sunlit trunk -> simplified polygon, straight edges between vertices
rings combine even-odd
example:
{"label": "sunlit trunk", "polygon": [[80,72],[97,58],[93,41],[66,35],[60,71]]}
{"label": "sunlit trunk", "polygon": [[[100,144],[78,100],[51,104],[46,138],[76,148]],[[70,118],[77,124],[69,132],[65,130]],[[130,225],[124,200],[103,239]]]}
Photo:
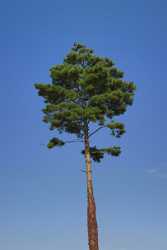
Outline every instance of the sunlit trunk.
{"label": "sunlit trunk", "polygon": [[90,152],[89,141],[88,132],[88,128],[86,128],[84,136],[85,150],[86,171],[87,181],[87,201],[88,205],[87,210],[87,218],[88,234],[88,238],[89,250],[99,250],[98,241],[98,229],[96,215],[96,206],[93,191],[93,184],[91,166]]}

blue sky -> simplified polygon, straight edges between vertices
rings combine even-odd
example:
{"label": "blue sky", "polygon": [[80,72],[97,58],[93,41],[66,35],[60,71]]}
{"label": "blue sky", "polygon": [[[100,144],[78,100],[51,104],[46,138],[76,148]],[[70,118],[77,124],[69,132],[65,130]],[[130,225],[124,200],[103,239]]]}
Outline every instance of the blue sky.
{"label": "blue sky", "polygon": [[[167,126],[166,103],[166,97],[167,88],[166,81],[167,35],[166,30],[167,18],[166,14],[167,2],[163,0],[147,0],[135,1],[129,0],[105,1],[64,1],[43,0],[30,1],[19,0],[11,1],[1,1],[0,16],[0,28],[1,32],[0,47],[0,57],[1,71],[0,75],[1,89],[0,95],[1,131],[1,137],[0,150],[1,154],[0,175],[0,245],[3,250],[51,250],[55,249],[68,250],[87,249],[85,175],[79,170],[85,167],[83,158],[80,153],[81,149],[78,145],[69,145],[61,149],[50,151],[41,144],[46,144],[51,135],[46,125],[41,122],[42,116],[43,101],[37,95],[33,86],[35,82],[50,82],[48,71],[53,64],[61,63],[63,58],[75,41],[81,42],[94,49],[98,55],[111,57],[119,68],[125,72],[125,78],[137,83],[137,91],[134,104],[123,117],[117,118],[125,122],[127,132],[123,139],[116,141],[122,146],[123,154],[117,159],[107,158],[99,165],[93,165],[93,172],[94,176],[101,250],[165,250],[167,246],[167,221],[166,217],[167,205],[166,193],[167,189],[167,139],[165,130]],[[112,139],[108,134],[101,131],[96,139],[97,144],[110,145]]]}

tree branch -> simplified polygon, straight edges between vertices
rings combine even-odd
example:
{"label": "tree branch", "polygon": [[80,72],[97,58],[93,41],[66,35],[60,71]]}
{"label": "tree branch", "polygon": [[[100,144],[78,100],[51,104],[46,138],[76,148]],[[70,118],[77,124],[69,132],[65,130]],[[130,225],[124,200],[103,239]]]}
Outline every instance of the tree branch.
{"label": "tree branch", "polygon": [[[79,142],[83,142],[83,140],[72,140],[70,141],[62,141],[65,143],[72,143]],[[42,143],[41,142],[40,146],[46,146],[46,144]]]}
{"label": "tree branch", "polygon": [[66,143],[72,143],[79,142],[83,142],[83,140],[72,140],[70,141],[63,141]]}
{"label": "tree branch", "polygon": [[90,137],[96,133],[100,130],[106,126],[101,126],[99,127],[91,133],[89,134],[89,138]]}

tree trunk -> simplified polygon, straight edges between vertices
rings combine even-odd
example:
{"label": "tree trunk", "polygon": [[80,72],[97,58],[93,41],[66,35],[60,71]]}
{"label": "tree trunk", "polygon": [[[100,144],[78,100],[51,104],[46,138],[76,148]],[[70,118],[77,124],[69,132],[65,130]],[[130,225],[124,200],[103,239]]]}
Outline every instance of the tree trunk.
{"label": "tree trunk", "polygon": [[93,191],[93,184],[91,166],[90,151],[89,142],[88,131],[88,127],[86,127],[84,136],[85,150],[86,171],[87,181],[87,218],[88,234],[88,238],[89,250],[99,250],[98,243],[98,229],[96,215],[96,206]]}

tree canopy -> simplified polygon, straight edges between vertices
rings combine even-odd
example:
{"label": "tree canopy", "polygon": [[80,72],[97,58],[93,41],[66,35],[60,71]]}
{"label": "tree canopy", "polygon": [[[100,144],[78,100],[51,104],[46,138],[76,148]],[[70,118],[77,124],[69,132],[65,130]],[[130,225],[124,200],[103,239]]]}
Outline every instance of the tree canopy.
{"label": "tree canopy", "polygon": [[[63,63],[53,66],[50,70],[51,83],[36,83],[34,87],[38,90],[38,94],[44,98],[45,106],[43,110],[44,115],[43,120],[44,122],[48,123],[51,130],[55,129],[60,133],[65,132],[75,134],[78,139],[82,140],[85,129],[85,123],[88,127],[92,124],[96,124],[97,128],[93,133],[89,133],[89,137],[102,128],[106,128],[111,131],[111,135],[118,138],[122,136],[125,132],[124,124],[119,122],[115,121],[115,117],[124,113],[129,105],[132,105],[135,91],[135,84],[130,81],[125,81],[123,72],[116,68],[113,62],[110,58],[96,56],[93,50],[80,43],[75,43],[70,51],[64,59]],[[98,148],[95,146],[90,146],[90,151],[92,159],[98,162],[103,158],[105,153],[111,155],[118,156],[121,151],[120,147],[112,145],[110,148]],[[56,146],[63,146],[66,142],[54,136],[48,143],[48,148],[52,148]]]}

